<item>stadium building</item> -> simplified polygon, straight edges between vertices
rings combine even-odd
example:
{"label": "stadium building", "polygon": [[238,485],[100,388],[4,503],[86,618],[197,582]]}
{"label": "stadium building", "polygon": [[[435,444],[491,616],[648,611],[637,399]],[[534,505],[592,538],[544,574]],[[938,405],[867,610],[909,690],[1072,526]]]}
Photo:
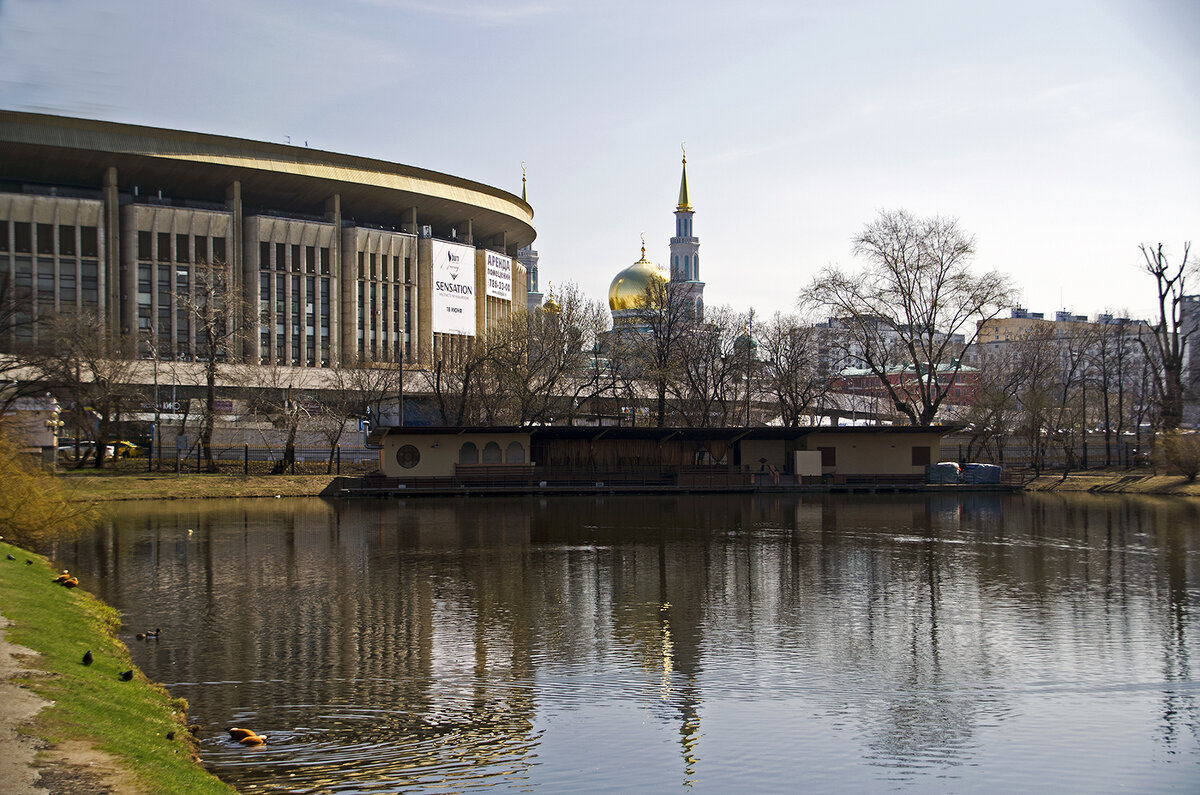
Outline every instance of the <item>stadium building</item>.
{"label": "stadium building", "polygon": [[531,206],[522,198],[491,186],[411,166],[296,146],[140,126],[0,110],[0,300],[11,321],[0,331],[4,350],[45,341],[50,317],[69,311],[94,313],[104,334],[137,338],[141,356],[188,361],[206,357],[203,336],[184,306],[199,301],[214,268],[225,277],[231,295],[258,318],[258,333],[244,336],[234,354],[249,362],[315,368],[354,362],[412,362],[427,367],[450,338],[475,336],[516,307],[526,306],[529,277],[517,257],[536,237]]}

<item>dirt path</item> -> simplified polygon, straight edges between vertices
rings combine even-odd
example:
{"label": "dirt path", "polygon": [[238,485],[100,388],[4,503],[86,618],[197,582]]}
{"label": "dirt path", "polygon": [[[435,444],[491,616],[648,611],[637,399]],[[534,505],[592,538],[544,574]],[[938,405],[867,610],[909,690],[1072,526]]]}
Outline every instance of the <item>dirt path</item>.
{"label": "dirt path", "polygon": [[18,728],[33,719],[39,711],[50,703],[12,680],[17,677],[46,675],[22,661],[37,656],[36,652],[9,642],[5,630],[10,622],[0,614],[0,791],[9,795],[91,795],[95,793],[127,793],[140,791],[131,778],[117,767],[109,757],[82,743],[64,743],[51,748],[37,738],[19,733]]}

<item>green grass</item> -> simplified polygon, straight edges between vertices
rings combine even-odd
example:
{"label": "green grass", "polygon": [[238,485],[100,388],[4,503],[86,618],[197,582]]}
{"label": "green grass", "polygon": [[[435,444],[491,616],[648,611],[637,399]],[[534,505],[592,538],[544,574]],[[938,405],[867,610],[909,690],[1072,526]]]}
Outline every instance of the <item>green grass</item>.
{"label": "green grass", "polygon": [[[116,611],[78,589],[67,589],[51,581],[54,575],[43,558],[0,541],[0,610],[11,623],[6,638],[41,654],[28,663],[40,673],[21,681],[37,694],[54,702],[41,711],[31,725],[31,733],[54,743],[79,739],[110,755],[150,792],[229,793],[235,791],[199,766],[191,739],[185,728],[187,702],[171,698],[165,690],[136,672],[132,682],[122,682],[117,674],[133,667],[128,650],[113,634],[119,623]],[[90,648],[96,661],[90,666],[81,665],[82,656]],[[12,554],[18,560],[8,562],[6,554]],[[26,558],[34,560],[34,565],[25,565]],[[175,732],[174,739],[167,739],[168,732]]]}
{"label": "green grass", "polygon": [[58,478],[63,487],[65,499],[72,502],[103,502],[117,500],[160,499],[194,499],[235,497],[316,496],[333,481],[334,476],[322,475],[308,475],[251,476],[219,474],[133,473],[96,473],[84,471],[61,473]]}

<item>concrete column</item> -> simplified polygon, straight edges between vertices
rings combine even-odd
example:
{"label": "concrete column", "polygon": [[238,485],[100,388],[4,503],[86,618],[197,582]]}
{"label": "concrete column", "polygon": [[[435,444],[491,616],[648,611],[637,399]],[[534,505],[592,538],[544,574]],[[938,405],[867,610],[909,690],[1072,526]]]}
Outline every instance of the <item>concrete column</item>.
{"label": "concrete column", "polygon": [[[357,254],[358,253],[357,228],[351,227],[341,230],[340,237],[343,257],[339,298],[341,353],[342,363],[358,359],[358,335],[357,322],[359,314],[365,309],[357,304],[358,275]],[[364,359],[368,356],[364,349]]]}
{"label": "concrete column", "polygon": [[[101,263],[98,290],[102,302],[100,312],[110,337],[115,339],[122,331],[133,334],[136,330],[136,270],[126,274],[122,282],[119,255],[120,248],[119,201],[116,167],[109,167],[105,172],[103,184],[103,218],[101,226]],[[123,291],[132,307],[132,312],[126,307],[122,313],[121,296]],[[122,324],[123,313],[126,317]]]}
{"label": "concrete column", "polygon": [[[258,284],[257,273],[252,269],[253,257],[245,257],[243,250],[243,216],[240,181],[235,181],[226,188],[226,204],[231,216],[230,237],[226,246],[227,266],[234,282],[233,287],[241,297],[242,307],[248,311],[241,313],[247,317],[251,316],[250,308],[258,308]],[[255,319],[252,335],[242,334],[242,340],[238,343],[241,349],[234,352],[241,362],[257,350],[259,335],[258,312],[254,311],[252,315]],[[253,361],[256,365],[259,361],[256,355]],[[252,263],[248,271],[246,262]]]}
{"label": "concrete column", "polygon": [[[260,309],[259,304],[259,270],[261,266],[258,249],[260,217],[242,218],[237,225],[238,233],[240,262],[243,263],[244,295],[251,301],[250,306]],[[270,352],[270,343],[265,348],[261,342],[261,321],[256,314],[253,333],[245,335],[243,354],[246,360],[253,364],[260,364],[262,356],[268,356]],[[274,337],[273,304],[268,301],[267,307],[268,319],[266,323],[270,328],[270,337]]]}
{"label": "concrete column", "polygon": [[334,227],[330,248],[331,259],[330,268],[330,342],[330,365],[334,366],[344,363],[345,359],[342,351],[341,303],[343,275],[342,270],[342,244],[340,194],[334,194],[325,201],[325,217]]}
{"label": "concrete column", "polygon": [[[412,262],[411,274],[412,298],[410,309],[412,320],[412,332],[411,347],[414,356],[406,357],[406,361],[426,362],[422,357],[422,346],[426,337],[426,331],[422,323],[423,309],[427,304],[422,295],[422,286],[428,282],[421,267],[420,245],[417,208],[413,207],[405,212],[406,222],[401,225],[403,229],[419,238],[409,244],[408,252]],[[406,284],[409,280],[409,275],[406,275]]]}
{"label": "concrete column", "polygon": [[488,316],[491,302],[487,296],[486,250],[478,248],[475,252],[475,283],[476,291],[475,295],[476,313],[476,336],[482,337],[490,325]]}
{"label": "concrete column", "polygon": [[417,342],[416,346],[418,362],[423,367],[428,369],[433,363],[432,303],[432,248],[431,241],[427,239],[419,239],[417,249],[418,254],[417,265],[418,306],[417,317]]}

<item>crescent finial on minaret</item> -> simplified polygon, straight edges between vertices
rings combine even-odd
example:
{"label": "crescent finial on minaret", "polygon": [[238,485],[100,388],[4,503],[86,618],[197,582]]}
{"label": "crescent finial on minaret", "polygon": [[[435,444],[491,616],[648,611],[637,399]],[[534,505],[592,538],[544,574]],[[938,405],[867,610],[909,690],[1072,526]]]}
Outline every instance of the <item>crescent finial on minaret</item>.
{"label": "crescent finial on minaret", "polygon": [[528,202],[527,198],[526,179],[526,164],[524,160],[521,164],[522,170],[522,201]]}

